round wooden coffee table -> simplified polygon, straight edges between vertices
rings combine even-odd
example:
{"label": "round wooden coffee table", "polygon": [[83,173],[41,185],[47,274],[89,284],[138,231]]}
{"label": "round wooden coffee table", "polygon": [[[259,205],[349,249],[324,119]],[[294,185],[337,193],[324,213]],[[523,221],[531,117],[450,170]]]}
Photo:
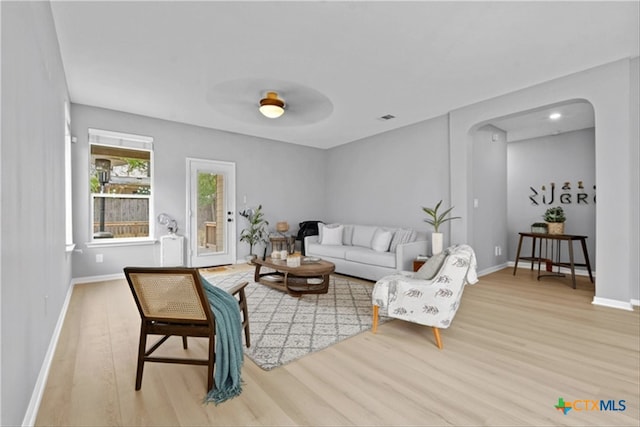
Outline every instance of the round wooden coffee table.
{"label": "round wooden coffee table", "polygon": [[[313,262],[301,262],[301,266],[288,266],[286,260],[272,259],[270,256],[265,259],[258,258],[254,260],[256,267],[254,276],[254,280],[259,283],[284,291],[293,296],[298,297],[304,294],[322,294],[328,292],[330,274],[335,271],[335,265],[329,261],[320,260]],[[275,272],[259,273],[263,266],[275,270]]]}

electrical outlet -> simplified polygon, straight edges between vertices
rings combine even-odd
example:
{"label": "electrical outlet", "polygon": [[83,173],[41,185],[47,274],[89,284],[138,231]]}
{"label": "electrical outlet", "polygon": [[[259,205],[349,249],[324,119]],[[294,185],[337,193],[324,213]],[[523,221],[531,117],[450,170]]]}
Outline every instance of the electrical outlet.
{"label": "electrical outlet", "polygon": [[494,251],[495,256],[499,256],[503,253],[502,252],[501,246],[495,246]]}
{"label": "electrical outlet", "polygon": [[96,254],[96,263],[102,263],[103,261],[103,254]]}

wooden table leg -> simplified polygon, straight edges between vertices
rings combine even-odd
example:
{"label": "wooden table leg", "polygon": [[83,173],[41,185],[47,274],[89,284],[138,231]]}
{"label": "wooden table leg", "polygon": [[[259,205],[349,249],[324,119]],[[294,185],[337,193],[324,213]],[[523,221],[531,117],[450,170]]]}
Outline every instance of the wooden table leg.
{"label": "wooden table leg", "polygon": [[588,272],[591,283],[595,282],[594,281],[592,274],[591,266],[590,263],[587,249],[586,242],[584,238],[583,238],[581,239],[580,239],[584,257],[585,258],[585,262]]}
{"label": "wooden table leg", "polygon": [[514,268],[513,273],[514,277],[516,275],[518,263],[520,255],[523,238],[522,234],[521,236],[520,234],[519,242],[517,250],[516,258]]}
{"label": "wooden table leg", "polygon": [[568,240],[569,250],[570,266],[572,279],[573,289],[576,289],[575,270],[574,260],[573,249],[573,242],[572,240]]}
{"label": "wooden table leg", "polygon": [[[541,237],[540,242],[538,256],[538,269],[537,267],[538,281],[540,277],[540,267],[542,256],[542,249],[543,243],[542,245],[543,240]],[[547,253],[548,244],[545,248],[545,255],[546,257]],[[533,267],[533,259],[532,261],[532,269]],[[532,254],[532,259],[535,255]],[[547,242],[546,239],[545,242]],[[534,240],[535,242],[535,237]]]}
{"label": "wooden table leg", "polygon": [[[531,240],[532,240],[531,245],[531,271],[533,271],[533,258],[535,258],[536,254],[536,240],[538,240],[538,238],[536,237],[532,237]],[[540,257],[538,257],[538,271],[540,271]],[[542,239],[540,242],[540,246],[542,246]]]}
{"label": "wooden table leg", "polygon": [[254,274],[254,280],[255,282],[259,282],[260,278],[260,274],[259,274],[261,267],[261,265],[256,263],[256,266]]}

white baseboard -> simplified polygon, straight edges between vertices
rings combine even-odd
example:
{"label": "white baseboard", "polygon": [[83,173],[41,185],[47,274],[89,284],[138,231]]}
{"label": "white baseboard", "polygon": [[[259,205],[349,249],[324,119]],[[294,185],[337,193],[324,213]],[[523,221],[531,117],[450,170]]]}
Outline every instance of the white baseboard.
{"label": "white baseboard", "polygon": [[[518,261],[518,268],[531,269],[532,262],[528,261]],[[579,267],[575,268],[575,276],[588,276],[588,271]],[[567,274],[571,274],[571,270],[569,268],[561,267],[560,269],[560,273]],[[512,267],[516,266],[514,261],[509,261],[508,266]],[[533,269],[537,271],[537,263],[533,263]],[[592,270],[592,275],[595,279],[596,275],[596,272]],[[544,268],[541,264],[541,272]],[[553,269],[557,272],[557,267]]]}
{"label": "white baseboard", "polygon": [[96,276],[90,276],[75,278],[72,279],[71,284],[73,287],[77,284],[84,283],[89,283],[105,281],[123,279],[125,278],[124,273],[115,273],[113,274],[104,275]]}
{"label": "white baseboard", "polygon": [[598,297],[594,297],[592,303],[594,305],[596,305],[625,310],[629,311],[633,311],[633,305],[629,302],[622,301],[605,298]]}
{"label": "white baseboard", "polygon": [[504,263],[499,265],[490,267],[477,272],[478,277],[484,276],[503,269],[509,266],[508,263]]}
{"label": "white baseboard", "polygon": [[73,290],[75,285],[81,283],[89,283],[102,281],[124,279],[124,274],[122,273],[108,275],[84,277],[72,279],[70,283],[55,327],[36,382],[32,394],[30,401],[23,419],[22,426],[26,427],[30,427],[34,426],[48,377],[52,362],[67,312]]}
{"label": "white baseboard", "polygon": [[633,299],[629,302],[634,306],[640,306],[640,300],[636,299]]}
{"label": "white baseboard", "polygon": [[73,284],[70,283],[68,290],[55,327],[36,382],[32,394],[31,398],[21,426],[30,427],[34,426],[41,402],[52,362],[67,312],[73,290]]}

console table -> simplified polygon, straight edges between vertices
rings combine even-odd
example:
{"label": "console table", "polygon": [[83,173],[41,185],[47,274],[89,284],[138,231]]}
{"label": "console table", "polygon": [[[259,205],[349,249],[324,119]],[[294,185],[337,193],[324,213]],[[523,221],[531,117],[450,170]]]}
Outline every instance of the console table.
{"label": "console table", "polygon": [[[519,232],[520,237],[517,251],[513,275],[516,274],[519,260],[528,260],[532,261],[531,268],[533,271],[533,262],[537,261],[538,265],[538,280],[542,277],[564,277],[564,274],[558,273],[540,274],[540,265],[541,261],[547,262],[554,266],[563,267],[567,267],[571,270],[572,284],[573,288],[576,289],[575,272],[575,267],[578,266],[587,268],[590,280],[593,284],[593,278],[586,243],[587,236],[560,234],[559,235],[535,233]],[[579,264],[574,262],[573,241],[580,241],[585,262]],[[522,244],[524,238],[532,238],[532,249],[530,257],[520,256]],[[568,246],[569,262],[561,262],[561,242],[567,242]],[[551,240],[551,257],[542,258],[542,253],[543,241],[547,242]],[[536,243],[539,238],[540,242],[538,249],[538,254],[536,257]],[[545,246],[545,252],[548,252],[548,242]]]}

